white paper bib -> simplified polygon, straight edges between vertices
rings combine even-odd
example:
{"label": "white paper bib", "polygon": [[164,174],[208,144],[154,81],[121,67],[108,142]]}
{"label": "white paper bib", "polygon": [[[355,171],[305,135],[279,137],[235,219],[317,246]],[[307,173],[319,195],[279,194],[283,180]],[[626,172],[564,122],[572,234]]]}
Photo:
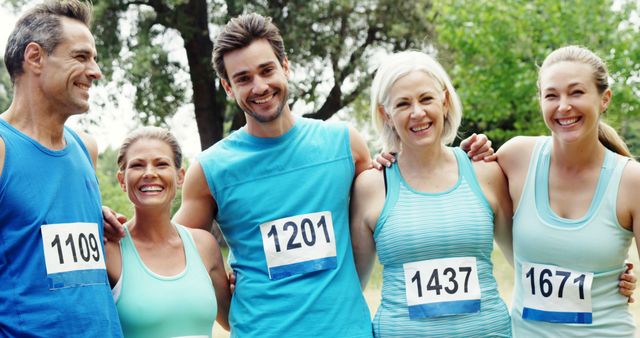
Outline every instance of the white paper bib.
{"label": "white paper bib", "polygon": [[481,292],[478,278],[476,257],[460,257],[458,258],[451,258],[427,260],[403,264],[405,279],[406,295],[410,318],[414,319],[480,312]]}
{"label": "white paper bib", "polygon": [[288,217],[262,223],[260,228],[270,280],[278,279],[297,274],[302,274],[325,269],[335,269],[337,264],[335,238],[331,212],[325,211]]}
{"label": "white paper bib", "polygon": [[105,264],[98,227],[97,223],[61,223],[59,224],[47,224],[41,226],[41,230],[46,268],[48,275],[58,273],[86,270],[100,269],[105,270]]}
{"label": "white paper bib", "polygon": [[569,323],[592,324],[592,314],[591,291],[593,279],[593,272],[581,272],[550,265],[536,264],[524,262],[521,269],[522,274],[520,280],[524,294],[522,319],[559,323]]}

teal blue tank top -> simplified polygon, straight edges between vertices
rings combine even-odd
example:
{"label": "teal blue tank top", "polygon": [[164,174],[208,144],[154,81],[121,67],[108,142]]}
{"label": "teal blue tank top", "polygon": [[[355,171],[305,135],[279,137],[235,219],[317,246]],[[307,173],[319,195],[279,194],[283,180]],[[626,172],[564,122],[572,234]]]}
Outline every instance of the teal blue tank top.
{"label": "teal blue tank top", "polygon": [[186,265],[184,271],[174,276],[165,276],[159,275],[147,268],[139,255],[129,232],[125,227],[126,235],[120,242],[122,257],[122,272],[120,280],[120,291],[116,301],[116,305],[124,334],[126,338],[197,336],[205,336],[210,337],[217,312],[217,305],[214,289],[209,275],[201,259],[191,235],[187,229],[180,225],[175,226],[182,240],[186,259]]}
{"label": "teal blue tank top", "polygon": [[199,158],[211,192],[218,205],[217,220],[230,248],[229,262],[236,275],[236,288],[231,301],[230,320],[232,337],[372,337],[370,314],[362,294],[354,263],[350,239],[348,210],[350,191],[355,169],[346,125],[297,117],[292,128],[282,136],[274,138],[260,138],[252,136],[242,128],[202,153]]}
{"label": "teal blue tank top", "polygon": [[[397,165],[386,171],[388,187],[385,203],[374,233],[378,256],[383,268],[382,300],[373,322],[375,337],[511,337],[511,326],[507,308],[499,295],[492,269],[491,255],[493,247],[493,212],[481,189],[470,161],[460,148],[453,148],[458,164],[458,179],[456,184],[448,190],[437,193],[426,193],[413,190],[405,181]],[[464,285],[464,278],[454,282],[448,278],[455,276],[464,276],[459,268],[453,271],[434,270],[422,276],[419,281],[414,274],[407,285],[405,266],[413,262],[458,258],[464,257],[475,259],[476,270],[480,288],[480,298],[475,303],[443,302],[421,309],[423,315],[412,319],[414,306],[408,306],[407,288],[417,288],[420,280],[421,291],[427,299],[437,293],[444,293]],[[458,309],[457,303],[470,308],[470,313],[452,315],[446,311]]]}
{"label": "teal blue tank top", "polygon": [[514,248],[516,270],[512,311],[514,335],[520,337],[634,337],[635,324],[628,308],[627,299],[618,293],[618,281],[620,273],[625,269],[625,262],[633,234],[619,225],[616,213],[616,202],[621,176],[628,159],[607,150],[601,172],[591,204],[586,214],[579,219],[565,219],[555,214],[549,205],[548,182],[552,141],[550,137],[541,137],[534,148],[520,202],[515,214],[513,226]]}

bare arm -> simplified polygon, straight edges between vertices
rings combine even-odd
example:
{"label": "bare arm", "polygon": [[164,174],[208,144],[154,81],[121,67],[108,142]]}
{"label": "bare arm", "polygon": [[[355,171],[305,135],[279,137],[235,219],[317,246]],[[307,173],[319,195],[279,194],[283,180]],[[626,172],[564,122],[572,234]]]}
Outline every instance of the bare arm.
{"label": "bare arm", "polygon": [[98,157],[98,147],[97,143],[93,137],[86,133],[79,131],[75,131],[82,140],[92,160],[92,163],[94,167],[94,171],[96,168]]}
{"label": "bare arm", "polygon": [[[636,242],[637,247],[640,253],[640,204],[637,203],[640,198],[640,164],[632,160],[626,166],[620,183],[617,200],[618,200],[616,213],[620,224],[625,228],[633,232]],[[620,275],[619,286],[619,292],[623,295],[629,297],[629,303],[634,302],[633,296],[633,292],[636,286],[636,277],[631,272],[632,265],[627,262],[627,270]]]}
{"label": "bare arm", "polygon": [[105,243],[105,247],[106,253],[105,253],[107,273],[111,288],[113,288],[121,277],[122,267],[122,258],[121,253],[120,246],[119,242],[109,241]]}
{"label": "bare arm", "polygon": [[474,168],[483,192],[492,207],[494,215],[494,238],[509,263],[513,266],[512,220],[512,206],[508,191],[507,181],[502,171],[496,162],[474,162]]}
{"label": "bare arm", "polygon": [[186,173],[182,191],[182,203],[179,209],[176,213],[173,218],[175,222],[191,228],[199,228],[210,232],[213,220],[217,212],[217,205],[211,193],[202,168],[198,162],[194,162],[189,168]]}
{"label": "bare arm", "polygon": [[507,179],[509,194],[511,198],[513,211],[514,213],[517,208],[526,177],[531,155],[537,141],[538,137],[529,137],[519,136],[511,139],[501,146],[497,153],[497,161]]}
{"label": "bare arm", "polygon": [[371,167],[371,160],[366,142],[357,130],[351,126],[349,126],[349,133],[351,150],[352,156],[355,166],[355,174],[356,178],[361,172]]}
{"label": "bare arm", "polygon": [[227,278],[221,253],[216,239],[208,232],[198,229],[190,229],[192,234],[201,258],[208,272],[214,287],[217,303],[217,315],[216,320],[222,327],[228,331],[230,327],[228,319],[231,294],[229,286],[229,281]]}
{"label": "bare arm", "polygon": [[356,178],[351,196],[350,217],[351,240],[356,268],[362,289],[366,287],[374,262],[376,250],[373,235],[377,221],[384,205],[384,180],[382,172],[375,170],[369,170],[364,172]]}

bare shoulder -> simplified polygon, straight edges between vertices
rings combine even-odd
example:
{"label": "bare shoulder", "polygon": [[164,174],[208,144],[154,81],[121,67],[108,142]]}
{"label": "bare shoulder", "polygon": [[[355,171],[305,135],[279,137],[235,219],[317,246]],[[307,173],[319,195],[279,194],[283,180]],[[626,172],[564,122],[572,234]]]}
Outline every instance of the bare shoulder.
{"label": "bare shoulder", "polygon": [[97,162],[98,154],[98,145],[95,139],[90,135],[89,134],[79,130],[74,130],[82,140],[93,161],[94,165],[94,167]]}
{"label": "bare shoulder", "polygon": [[536,143],[541,137],[523,136],[516,136],[505,143],[498,149],[497,156],[497,160],[506,175],[510,178],[514,174],[526,172],[527,167],[532,153]]}
{"label": "bare shoulder", "polygon": [[631,205],[637,205],[640,210],[640,204],[636,203],[640,197],[640,163],[633,160],[630,160],[625,167],[621,177],[621,181],[619,187],[619,191],[618,195],[621,200],[627,202]]}
{"label": "bare shoulder", "polygon": [[199,254],[204,264],[208,271],[210,271],[216,267],[216,262],[221,261],[221,255],[217,241],[213,235],[209,232],[201,229],[187,228],[193,239]]}
{"label": "bare shoulder", "polygon": [[217,242],[214,236],[210,232],[200,229],[194,228],[190,228],[186,227],[192,236],[197,247],[199,251],[209,252],[217,247]]}
{"label": "bare shoulder", "polygon": [[495,178],[500,178],[503,174],[500,166],[497,162],[493,161],[489,162],[479,161],[473,161],[472,164],[477,177],[479,181],[489,181],[497,179]]}
{"label": "bare shoulder", "polygon": [[356,177],[354,185],[354,192],[356,191],[364,193],[371,193],[384,188],[384,171],[371,168],[364,171]]}

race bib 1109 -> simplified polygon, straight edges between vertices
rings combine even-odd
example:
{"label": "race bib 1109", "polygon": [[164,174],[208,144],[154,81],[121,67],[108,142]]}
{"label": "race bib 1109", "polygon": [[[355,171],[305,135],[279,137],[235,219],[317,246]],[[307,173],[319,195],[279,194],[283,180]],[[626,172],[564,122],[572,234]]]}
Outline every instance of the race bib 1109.
{"label": "race bib 1109", "polygon": [[62,223],[60,224],[47,224],[41,226],[41,230],[46,270],[48,275],[59,273],[86,270],[105,270],[105,263],[101,243],[101,238],[99,234],[98,224],[94,223]]}

